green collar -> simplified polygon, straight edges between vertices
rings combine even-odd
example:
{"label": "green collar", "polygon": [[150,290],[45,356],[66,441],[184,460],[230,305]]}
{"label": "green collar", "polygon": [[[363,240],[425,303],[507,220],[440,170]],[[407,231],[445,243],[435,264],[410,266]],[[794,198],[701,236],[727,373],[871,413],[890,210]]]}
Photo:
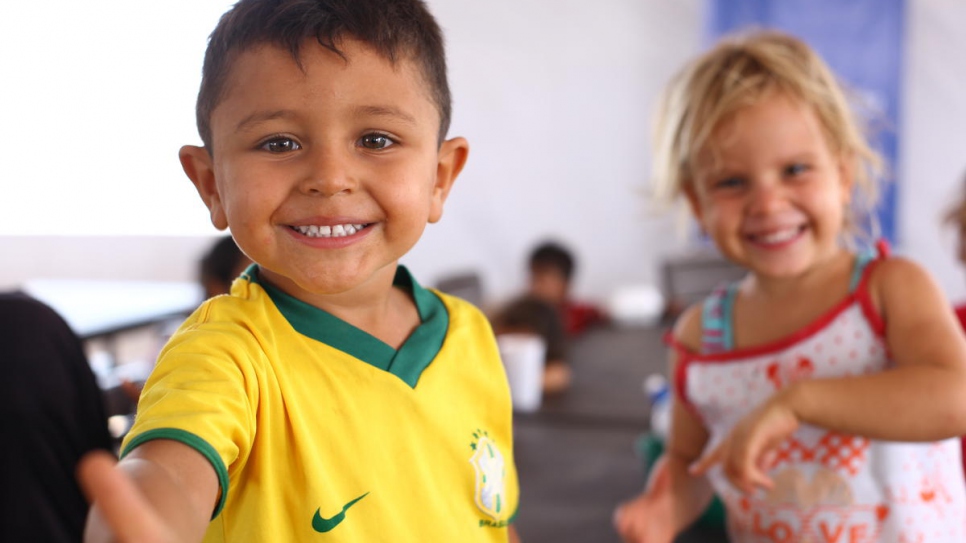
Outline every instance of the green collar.
{"label": "green collar", "polygon": [[443,343],[449,324],[448,312],[439,297],[419,285],[404,266],[399,265],[392,284],[411,293],[415,302],[421,323],[398,351],[375,337],[321,309],[288,295],[272,285],[259,280],[257,264],[253,264],[242,275],[262,286],[282,314],[297,332],[335,348],[373,366],[397,376],[411,387],[415,387],[422,373],[436,357]]}

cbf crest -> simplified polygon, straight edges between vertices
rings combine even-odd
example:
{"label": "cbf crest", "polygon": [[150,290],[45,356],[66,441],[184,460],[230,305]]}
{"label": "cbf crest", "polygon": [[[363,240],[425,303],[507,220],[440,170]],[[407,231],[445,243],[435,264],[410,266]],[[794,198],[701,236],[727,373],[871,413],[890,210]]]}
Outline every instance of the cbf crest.
{"label": "cbf crest", "polygon": [[474,452],[469,460],[475,470],[475,503],[480,510],[491,518],[498,524],[505,522],[506,516],[507,500],[505,484],[506,470],[504,457],[494,441],[485,431],[478,430],[473,433],[474,440],[471,446]]}

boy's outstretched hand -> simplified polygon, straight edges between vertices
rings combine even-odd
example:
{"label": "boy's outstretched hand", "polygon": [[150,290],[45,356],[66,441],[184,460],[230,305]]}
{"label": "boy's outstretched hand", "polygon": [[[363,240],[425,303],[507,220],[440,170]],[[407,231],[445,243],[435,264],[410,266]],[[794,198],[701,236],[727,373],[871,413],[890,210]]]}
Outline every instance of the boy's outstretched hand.
{"label": "boy's outstretched hand", "polygon": [[625,543],[671,543],[675,536],[675,528],[673,519],[674,507],[670,475],[667,469],[655,466],[654,475],[647,490],[634,499],[618,506],[614,513],[614,521],[615,529]]}
{"label": "boy's outstretched hand", "polygon": [[[106,529],[113,534],[113,538],[108,540],[124,543],[170,543],[176,541],[174,534],[164,523],[161,518],[125,472],[116,468],[117,462],[112,455],[103,451],[97,451],[86,454],[81,460],[77,469],[77,478],[90,503],[97,505],[101,519],[90,520],[85,533],[85,541],[90,539],[92,530]],[[91,526],[92,523],[103,524],[97,527]]]}
{"label": "boy's outstretched hand", "polygon": [[757,486],[770,490],[773,486],[773,481],[766,473],[775,449],[798,429],[799,421],[792,409],[785,403],[781,394],[777,394],[761,406],[750,413],[737,424],[725,438],[690,467],[689,472],[694,476],[704,475],[715,465],[721,463],[724,474],[734,487],[746,493],[752,493]]}

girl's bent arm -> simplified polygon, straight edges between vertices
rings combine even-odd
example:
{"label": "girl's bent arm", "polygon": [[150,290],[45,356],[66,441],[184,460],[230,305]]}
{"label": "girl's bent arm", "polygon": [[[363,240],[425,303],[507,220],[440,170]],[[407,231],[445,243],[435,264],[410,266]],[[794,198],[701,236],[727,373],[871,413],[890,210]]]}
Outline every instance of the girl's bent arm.
{"label": "girl's bent arm", "polygon": [[874,374],[800,381],[780,391],[740,421],[723,441],[692,467],[692,473],[701,474],[721,462],[724,473],[735,486],[747,492],[758,486],[768,488],[773,484],[761,466],[765,456],[804,423],[843,433],[890,441],[933,441],[966,434],[966,340],[941,292],[925,271],[907,260],[891,259],[880,263],[871,278],[870,292],[884,319],[886,340],[895,367]]}
{"label": "girl's bent arm", "polygon": [[141,445],[119,463],[96,453],[82,459],[78,472],[78,477],[92,505],[85,532],[85,542],[161,543],[178,542],[200,542],[203,538],[218,497],[219,485],[213,468],[199,452],[179,442],[168,440],[154,440]]}
{"label": "girl's bent arm", "polygon": [[955,319],[950,305],[938,287],[923,269],[908,260],[893,258],[880,263],[871,278],[870,293],[879,306],[885,325],[886,342],[895,367],[879,373],[845,378],[802,381],[788,388],[774,399],[787,404],[799,421],[834,430],[878,439],[902,441],[932,441],[966,434],[966,337]]}

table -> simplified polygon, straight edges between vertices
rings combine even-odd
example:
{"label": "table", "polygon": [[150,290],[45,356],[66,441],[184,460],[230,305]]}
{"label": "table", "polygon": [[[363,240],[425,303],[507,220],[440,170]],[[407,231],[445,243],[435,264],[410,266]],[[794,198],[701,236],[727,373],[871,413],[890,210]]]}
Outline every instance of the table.
{"label": "table", "polygon": [[[515,455],[521,486],[521,504],[516,524],[524,543],[620,543],[612,526],[612,514],[617,504],[634,496],[644,487],[643,466],[635,451],[635,443],[648,427],[649,407],[642,386],[645,377],[655,372],[666,373],[667,350],[662,340],[664,327],[612,327],[594,328],[572,345],[570,356],[574,379],[571,389],[559,396],[545,399],[538,412],[514,415]],[[696,528],[678,537],[678,543],[727,543],[722,531]]]}
{"label": "table", "polygon": [[82,340],[110,337],[122,332],[187,315],[196,308],[203,299],[203,290],[199,284],[188,282],[135,281],[72,279],[36,279],[25,282],[20,289],[47,304],[59,313]]}
{"label": "table", "polygon": [[161,326],[173,320],[181,320],[196,308],[203,299],[204,294],[202,286],[192,282],[68,279],[36,279],[25,282],[20,288],[23,292],[45,303],[59,313],[82,341],[89,347],[91,342],[98,342],[103,349],[89,354],[92,368],[104,393],[105,408],[109,416],[126,415],[134,411],[135,404],[119,383],[122,377],[138,381],[146,376],[148,370],[138,367],[143,377],[132,377],[122,370],[133,368],[131,364],[118,366],[117,341],[124,333],[149,326]]}

